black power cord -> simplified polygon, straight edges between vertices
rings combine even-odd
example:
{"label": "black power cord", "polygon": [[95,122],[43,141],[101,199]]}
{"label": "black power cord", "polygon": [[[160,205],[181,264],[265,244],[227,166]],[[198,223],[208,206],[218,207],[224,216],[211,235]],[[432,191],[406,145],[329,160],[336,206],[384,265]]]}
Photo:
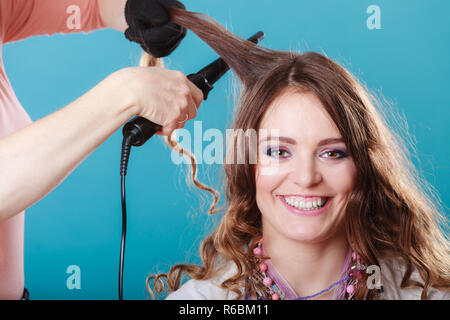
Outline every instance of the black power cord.
{"label": "black power cord", "polygon": [[120,169],[121,181],[121,195],[122,217],[122,226],[121,241],[120,250],[119,273],[119,283],[118,287],[119,293],[119,300],[123,300],[123,277],[124,265],[125,247],[127,224],[126,199],[125,192],[125,178],[127,173],[127,169],[131,148],[131,141],[133,137],[130,133],[129,135],[124,136],[122,144],[121,161]]}

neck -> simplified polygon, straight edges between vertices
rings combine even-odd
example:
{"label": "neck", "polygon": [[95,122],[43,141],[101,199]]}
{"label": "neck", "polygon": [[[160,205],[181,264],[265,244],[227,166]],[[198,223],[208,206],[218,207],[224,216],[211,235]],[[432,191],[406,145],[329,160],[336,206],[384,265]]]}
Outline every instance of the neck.
{"label": "neck", "polygon": [[[327,240],[315,243],[307,243],[279,237],[272,237],[264,235],[264,247],[265,255],[269,256],[272,263],[285,280],[286,280],[299,297],[311,295],[327,288],[340,279],[346,256],[348,245],[343,232],[342,232]],[[319,299],[332,299],[333,295],[333,289],[329,292],[317,298]]]}

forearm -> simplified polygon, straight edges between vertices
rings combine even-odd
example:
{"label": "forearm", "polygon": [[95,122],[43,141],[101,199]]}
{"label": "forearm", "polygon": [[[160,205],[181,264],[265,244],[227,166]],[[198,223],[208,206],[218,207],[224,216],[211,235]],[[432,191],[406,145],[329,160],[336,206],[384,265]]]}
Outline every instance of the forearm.
{"label": "forearm", "polygon": [[108,27],[115,29],[119,31],[124,32],[128,26],[124,16],[126,0],[97,0],[100,13],[103,23]]}
{"label": "forearm", "polygon": [[22,213],[4,221],[0,221],[0,300],[12,299],[16,300],[22,297],[24,286],[24,255],[23,251],[24,243],[24,214]]}
{"label": "forearm", "polygon": [[0,299],[18,299],[23,289],[23,215],[19,213],[44,197],[66,178],[84,159],[134,115],[139,115],[161,125],[160,135],[170,135],[176,128],[181,128],[180,119],[194,118],[203,98],[202,92],[183,75],[179,72],[160,68],[136,68],[123,69],[111,75],[84,95],[66,107],[0,140]]}
{"label": "forearm", "polygon": [[[44,197],[58,185],[93,151],[122,125],[135,114],[133,107],[116,97],[110,96],[112,90],[104,88],[108,81],[118,81],[108,78],[66,107],[0,140],[0,221],[7,219],[29,207]],[[114,84],[117,88],[121,84]]]}

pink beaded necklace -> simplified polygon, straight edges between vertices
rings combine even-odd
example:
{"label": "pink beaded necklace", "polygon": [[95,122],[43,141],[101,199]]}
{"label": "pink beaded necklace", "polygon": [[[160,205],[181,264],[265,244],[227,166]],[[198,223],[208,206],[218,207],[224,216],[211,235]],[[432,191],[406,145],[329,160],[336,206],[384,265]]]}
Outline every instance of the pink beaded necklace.
{"label": "pink beaded necklace", "polygon": [[[352,265],[349,269],[350,262],[347,256],[343,272],[344,276],[338,281],[331,285],[327,288],[313,295],[302,297],[296,297],[295,292],[276,270],[269,260],[264,262],[262,258],[263,254],[263,240],[262,238],[257,242],[257,246],[253,250],[254,255],[258,257],[259,268],[256,274],[251,277],[250,281],[256,281],[262,283],[264,290],[256,290],[257,298],[261,300],[285,300],[289,299],[300,300],[312,299],[328,291],[337,286],[345,286],[344,294],[338,294],[343,299],[351,300],[362,277],[362,271],[366,268],[359,255],[353,251],[351,254]],[[244,299],[250,299],[247,295]]]}

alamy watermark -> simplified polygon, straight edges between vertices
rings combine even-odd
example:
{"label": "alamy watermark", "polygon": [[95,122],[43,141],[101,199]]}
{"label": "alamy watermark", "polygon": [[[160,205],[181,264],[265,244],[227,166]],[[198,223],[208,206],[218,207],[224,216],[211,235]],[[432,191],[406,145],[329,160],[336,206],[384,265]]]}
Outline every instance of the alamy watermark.
{"label": "alamy watermark", "polygon": [[70,275],[67,279],[66,281],[66,285],[67,289],[72,290],[77,289],[75,290],[80,290],[81,288],[81,270],[79,266],[77,265],[71,265],[67,267],[66,272],[66,273]]}
{"label": "alamy watermark", "polygon": [[[278,165],[278,161],[276,157],[267,156],[268,149],[275,150],[279,147],[279,129],[273,129],[269,130],[265,129],[226,129],[224,134],[221,130],[214,128],[210,128],[203,132],[202,121],[194,121],[194,125],[193,136],[188,129],[177,129],[172,136],[178,144],[186,150],[194,154],[197,164],[257,164],[272,169]],[[181,155],[174,149],[171,154],[171,159],[174,164],[191,164],[191,158]]]}
{"label": "alamy watermark", "polygon": [[366,282],[368,289],[378,289],[378,290],[382,288],[381,277],[381,270],[379,266],[377,265],[371,265],[366,268],[366,273],[371,275],[368,278]]}
{"label": "alamy watermark", "polygon": [[66,12],[69,16],[66,21],[66,25],[69,30],[80,30],[81,28],[81,10],[79,6],[77,5],[71,5],[67,7]]}
{"label": "alamy watermark", "polygon": [[366,13],[371,15],[367,18],[366,24],[368,29],[371,30],[377,29],[377,30],[381,29],[381,10],[379,6],[375,5],[371,5],[367,8]]}

